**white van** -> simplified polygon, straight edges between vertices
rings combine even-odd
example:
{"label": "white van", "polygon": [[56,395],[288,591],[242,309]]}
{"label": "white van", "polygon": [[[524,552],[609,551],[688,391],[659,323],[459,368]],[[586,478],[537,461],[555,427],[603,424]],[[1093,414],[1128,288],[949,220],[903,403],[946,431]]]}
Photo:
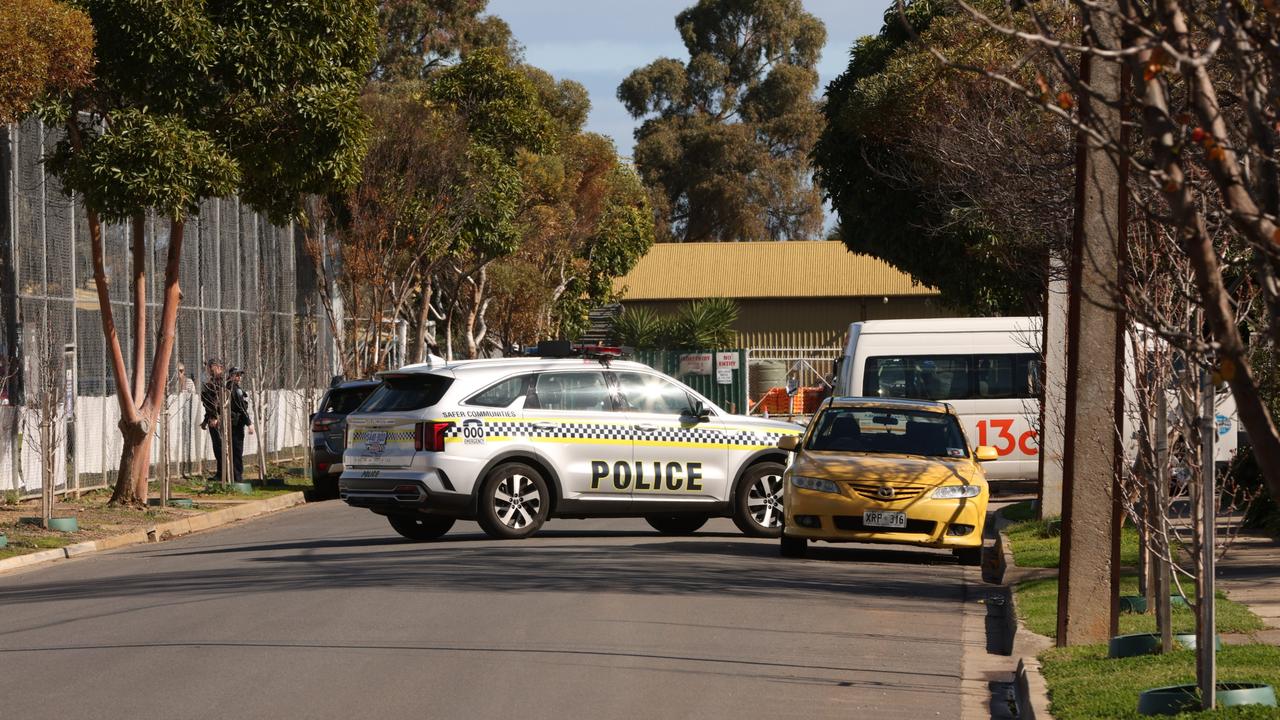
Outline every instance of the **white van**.
{"label": "white van", "polygon": [[[944,401],[953,405],[972,443],[995,447],[1000,459],[984,465],[989,480],[1037,479],[1039,470],[1040,375],[1041,317],[1001,317],[864,321],[849,325],[848,339],[836,373],[835,394],[839,396],[891,397]],[[1217,429],[1215,456],[1219,462],[1227,462],[1237,449],[1238,422],[1233,397],[1223,391],[1217,398]]]}
{"label": "white van", "polygon": [[1038,447],[1036,430],[1039,420],[1041,320],[1037,317],[969,318],[864,321],[850,325],[847,343],[838,369],[835,393],[842,396],[891,397],[944,401],[953,405],[972,443],[995,447],[1000,459],[984,464],[990,480],[1035,479],[1038,475]]}

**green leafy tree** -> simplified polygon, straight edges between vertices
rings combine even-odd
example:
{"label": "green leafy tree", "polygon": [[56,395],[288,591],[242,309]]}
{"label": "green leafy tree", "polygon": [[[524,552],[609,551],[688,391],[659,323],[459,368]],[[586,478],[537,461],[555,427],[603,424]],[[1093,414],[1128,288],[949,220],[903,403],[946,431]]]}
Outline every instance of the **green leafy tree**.
{"label": "green leafy tree", "polygon": [[385,81],[421,79],[455,62],[472,50],[488,47],[502,48],[513,59],[519,54],[508,25],[500,17],[484,14],[488,0],[381,0],[378,5],[379,36],[382,44],[372,73],[376,79]]}
{"label": "green leafy tree", "polygon": [[815,67],[827,34],[820,20],[805,11],[800,0],[704,0],[676,15],[676,26],[690,57],[687,62],[665,57],[632,72],[620,85],[617,95],[634,118],[645,120],[636,133],[635,161],[652,196],[659,239],[682,241],[812,239],[820,232],[822,219],[821,197],[812,182],[808,158],[821,127],[821,113],[813,97],[818,78]]}
{"label": "green leafy tree", "polygon": [[490,267],[494,261],[517,251],[522,236],[518,219],[526,188],[519,167],[520,157],[555,152],[557,148],[556,122],[543,105],[534,82],[498,48],[484,48],[469,54],[459,63],[439,73],[430,86],[429,100],[458,115],[467,135],[469,170],[466,183],[476,198],[462,222],[462,227],[444,270],[448,276],[443,283],[446,354],[452,358],[455,329],[461,337],[466,357],[476,357],[488,333],[486,315],[491,299]]}
{"label": "green leafy tree", "polygon": [[8,0],[0,6],[0,124],[13,122],[24,116],[36,102],[47,95],[69,92],[83,86],[90,80],[93,60],[93,29],[88,17],[81,11],[56,0]]}
{"label": "green leafy tree", "polygon": [[[173,0],[146,0],[126,4],[101,0],[83,0],[77,4],[91,19],[98,41],[93,83],[62,96],[45,114],[65,125],[67,134],[48,161],[67,191],[78,193],[85,203],[101,320],[121,414],[122,451],[112,504],[145,504],[152,429],[163,404],[181,294],[178,281],[186,218],[197,210],[201,199],[234,193],[278,222],[300,217],[301,197],[351,185],[358,177],[368,123],[359,106],[359,91],[376,50],[376,5],[370,0],[331,3],[320,0],[296,0],[286,3],[239,0],[207,4]],[[113,313],[104,260],[103,222],[131,222],[132,369],[126,362]],[[143,218],[151,210],[168,219],[169,227],[159,327],[148,330]],[[149,369],[145,355],[148,334],[157,336]]]}
{"label": "green leafy tree", "polygon": [[589,309],[613,300],[613,279],[628,272],[653,243],[653,222],[643,184],[632,170],[621,163],[609,138],[582,130],[591,105],[585,89],[577,82],[556,79],[538,68],[525,68],[555,126],[555,150],[537,154],[527,153],[519,159],[525,190],[520,217],[521,239],[519,250],[501,262],[502,281],[494,285],[500,344],[506,348],[550,337],[576,337],[585,329]]}
{"label": "green leafy tree", "polygon": [[1070,139],[1048,119],[1039,116],[1002,89],[966,74],[943,67],[927,48],[944,47],[978,66],[1001,62],[1015,52],[1006,41],[986,31],[966,13],[953,14],[954,5],[933,0],[913,0],[903,6],[919,41],[907,30],[895,4],[889,7],[880,34],[859,39],[853,46],[847,70],[828,86],[824,110],[826,123],[813,154],[817,177],[840,220],[836,234],[851,250],[877,256],[939,290],[949,305],[976,314],[1038,312],[1049,249],[1061,245],[1069,234],[1071,211]]}

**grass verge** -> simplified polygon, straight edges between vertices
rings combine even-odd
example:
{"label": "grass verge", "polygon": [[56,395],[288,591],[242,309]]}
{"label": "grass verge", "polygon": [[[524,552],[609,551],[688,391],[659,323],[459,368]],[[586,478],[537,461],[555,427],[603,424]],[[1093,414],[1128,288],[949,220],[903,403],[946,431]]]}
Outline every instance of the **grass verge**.
{"label": "grass verge", "polygon": [[[1041,655],[1042,671],[1049,689],[1051,713],[1058,720],[1091,720],[1101,718],[1140,718],[1136,710],[1139,695],[1143,690],[1172,685],[1195,683],[1195,654],[1189,650],[1180,650],[1169,654],[1110,660],[1103,644],[1078,647],[1050,649]],[[1280,647],[1265,645],[1226,646],[1218,655],[1219,682],[1258,682],[1280,687]],[[1179,714],[1177,718],[1196,718],[1271,719],[1280,718],[1280,708],[1252,706]]]}
{"label": "grass verge", "polygon": [[0,560],[43,550],[59,548],[77,542],[77,540],[64,537],[45,537],[30,535],[11,529],[5,529],[4,533],[8,536],[8,543],[6,547],[0,549]]}
{"label": "grass verge", "polygon": [[[1004,516],[1013,522],[1003,530],[1009,539],[1016,564],[1024,568],[1059,568],[1060,544],[1060,519],[1055,517],[1042,520],[1036,519],[1031,502],[1022,502],[1003,509]],[[1122,529],[1121,542],[1121,565],[1136,566],[1139,558],[1139,539],[1135,528],[1126,526]]]}
{"label": "grass verge", "polygon": [[[1057,578],[1042,578],[1021,583],[1015,588],[1016,602],[1019,616],[1027,627],[1036,633],[1050,637],[1056,637],[1056,627],[1058,584]],[[1218,633],[1244,633],[1258,631],[1265,627],[1263,622],[1244,605],[1227,599],[1219,592],[1215,610]],[[1121,634],[1127,634],[1156,631],[1155,614],[1135,614],[1125,613],[1120,616],[1119,629]],[[1172,621],[1175,632],[1194,632],[1194,614],[1188,608],[1173,608]],[[1137,576],[1128,575],[1121,578],[1121,595],[1137,594]]]}

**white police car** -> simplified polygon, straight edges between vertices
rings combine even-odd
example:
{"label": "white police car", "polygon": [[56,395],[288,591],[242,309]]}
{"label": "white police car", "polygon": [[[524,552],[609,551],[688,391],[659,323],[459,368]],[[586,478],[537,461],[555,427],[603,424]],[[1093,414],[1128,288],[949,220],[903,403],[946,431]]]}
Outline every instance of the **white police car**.
{"label": "white police car", "polygon": [[776,447],[777,438],[802,432],[798,425],[728,414],[691,389],[645,365],[605,358],[509,358],[415,365],[380,374],[382,384],[348,420],[348,442],[338,491],[345,502],[386,516],[397,533],[414,540],[435,539],[446,533],[458,518],[475,519],[492,538],[524,538],[533,533],[550,517],[644,517],[660,533],[693,533],[711,517],[728,515],[749,536],[777,537],[781,529],[782,473],[787,454]]}

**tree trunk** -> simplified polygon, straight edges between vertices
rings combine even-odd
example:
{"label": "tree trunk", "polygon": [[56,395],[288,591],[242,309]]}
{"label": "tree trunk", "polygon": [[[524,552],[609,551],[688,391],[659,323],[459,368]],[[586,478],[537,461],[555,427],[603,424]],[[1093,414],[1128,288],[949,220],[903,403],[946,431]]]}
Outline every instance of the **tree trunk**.
{"label": "tree trunk", "polygon": [[132,377],[132,393],[135,398],[143,397],[146,368],[145,360],[147,317],[147,297],[145,237],[145,213],[139,212],[131,219],[131,251],[132,273],[131,279],[133,300],[133,326],[129,329],[133,332]]}
{"label": "tree trunk", "polygon": [[422,283],[421,296],[419,303],[412,351],[409,355],[409,363],[414,364],[424,362],[428,352],[427,331],[430,321],[430,305],[433,288],[431,279],[428,275]]}
{"label": "tree trunk", "polygon": [[179,271],[185,224],[183,219],[171,220],[170,239],[165,271],[165,287],[158,335],[145,397],[139,398],[123,380],[126,375],[110,307],[109,290],[104,270],[100,220],[91,210],[88,214],[95,277],[102,314],[104,332],[113,351],[109,355],[118,387],[122,416],[119,424],[123,442],[115,489],[109,504],[145,506],[153,430],[165,399],[169,365],[173,349],[178,307],[180,302]]}

